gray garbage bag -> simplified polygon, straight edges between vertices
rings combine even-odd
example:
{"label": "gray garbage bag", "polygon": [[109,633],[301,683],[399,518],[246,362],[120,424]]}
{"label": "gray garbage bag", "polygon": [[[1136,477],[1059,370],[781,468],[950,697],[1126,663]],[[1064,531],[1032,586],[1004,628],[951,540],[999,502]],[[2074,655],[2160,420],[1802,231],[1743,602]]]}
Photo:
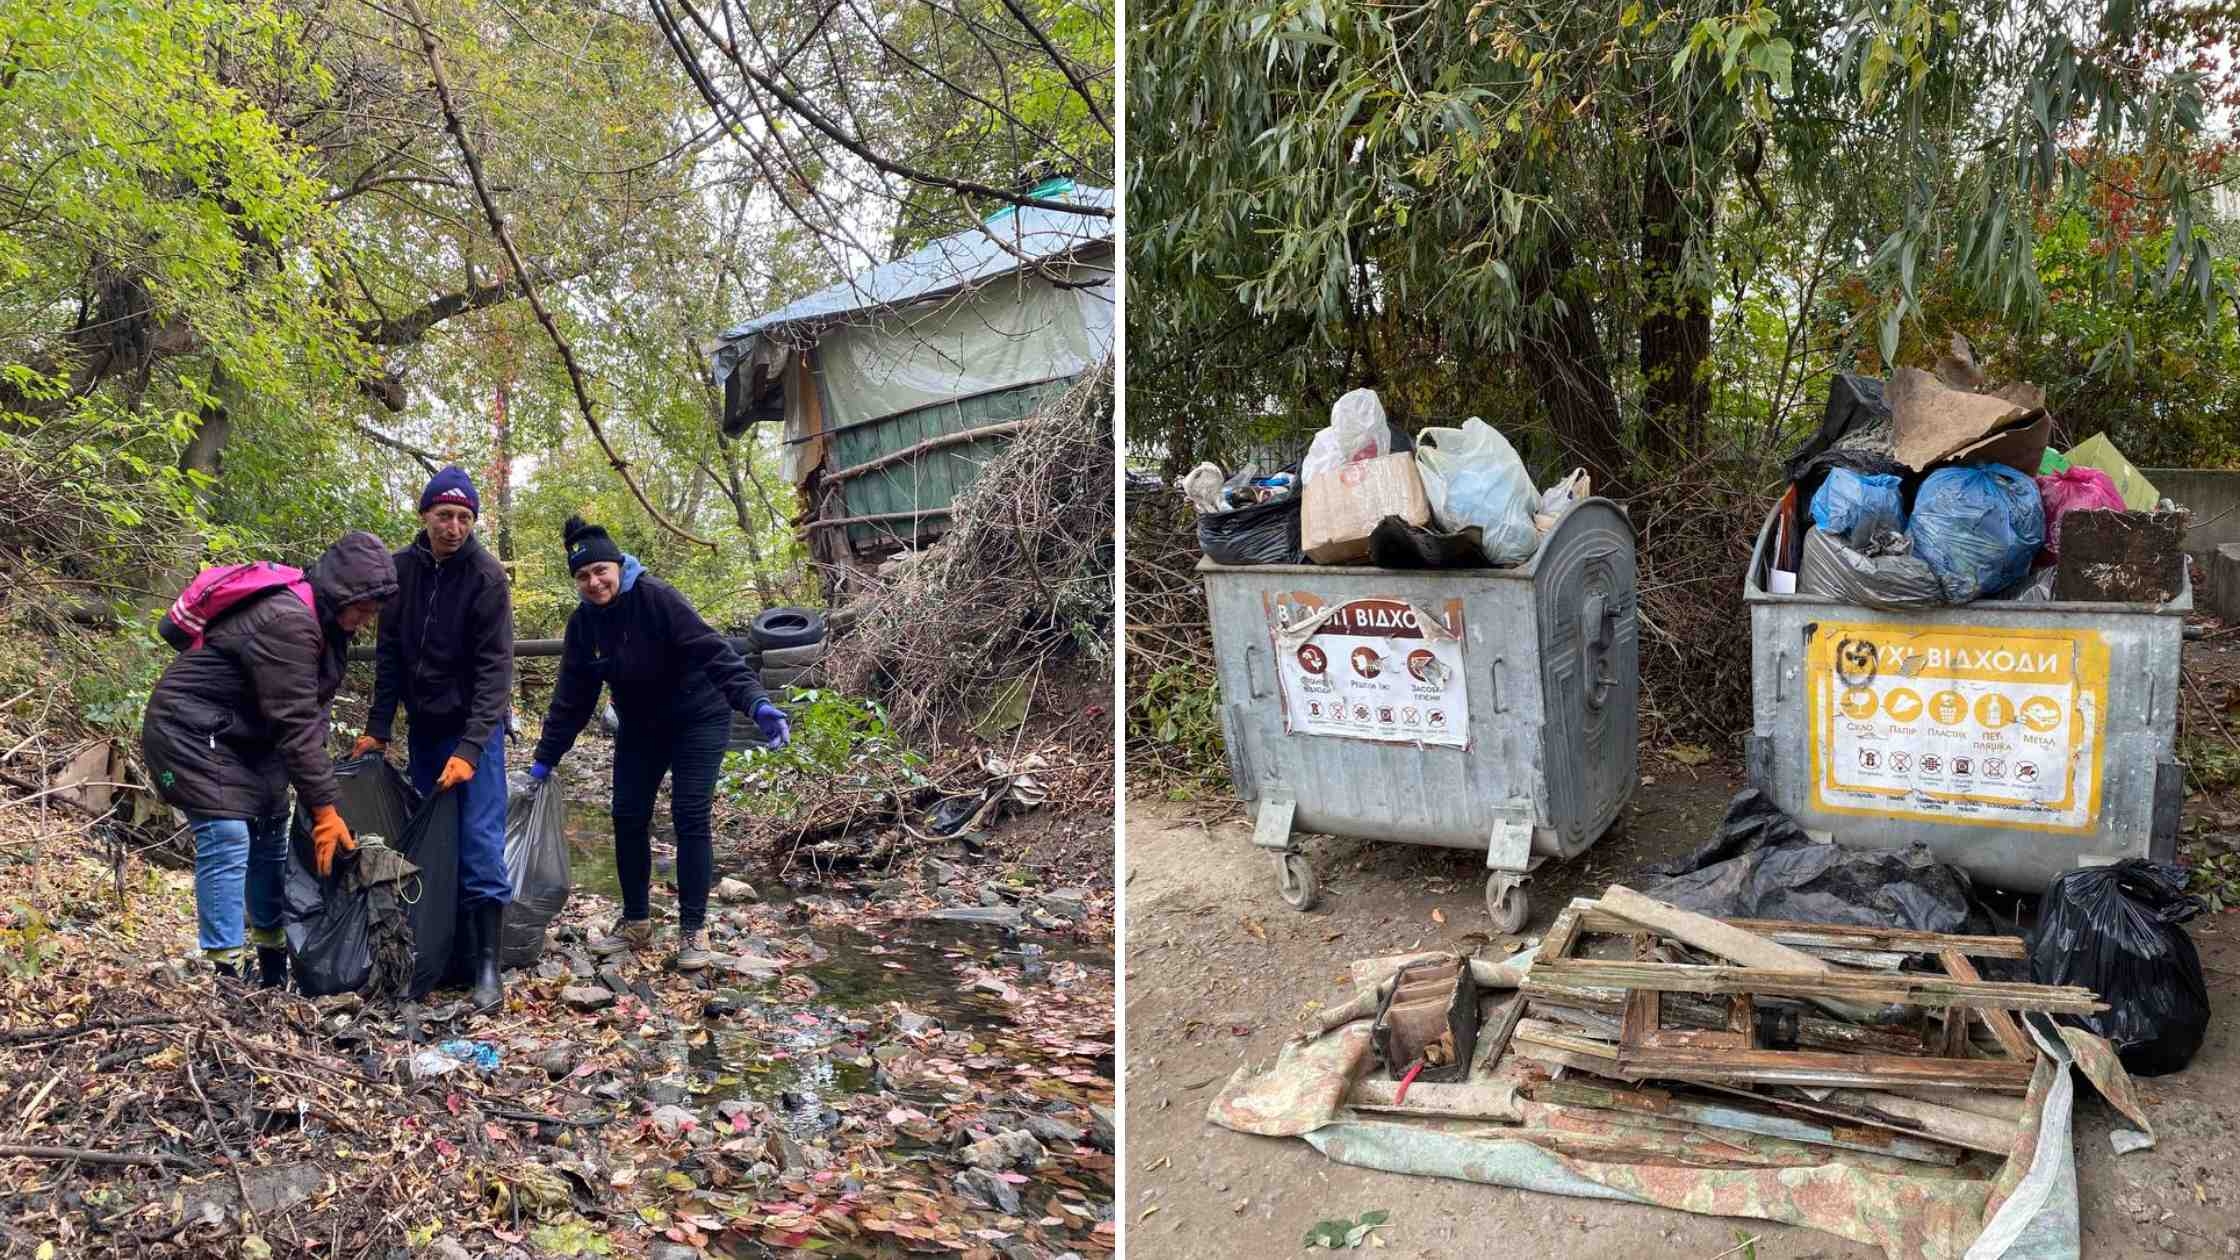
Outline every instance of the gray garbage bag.
{"label": "gray garbage bag", "polygon": [[500,964],[508,969],[534,966],[543,953],[548,924],[565,908],[573,884],[566,827],[566,804],[557,769],[539,786],[522,771],[510,775],[504,858],[515,898],[502,918]]}
{"label": "gray garbage bag", "polygon": [[1806,534],[1798,576],[1798,592],[1883,611],[1940,607],[1946,602],[1944,585],[1927,563],[1908,553],[1869,556],[1848,546],[1834,536],[1815,527]]}

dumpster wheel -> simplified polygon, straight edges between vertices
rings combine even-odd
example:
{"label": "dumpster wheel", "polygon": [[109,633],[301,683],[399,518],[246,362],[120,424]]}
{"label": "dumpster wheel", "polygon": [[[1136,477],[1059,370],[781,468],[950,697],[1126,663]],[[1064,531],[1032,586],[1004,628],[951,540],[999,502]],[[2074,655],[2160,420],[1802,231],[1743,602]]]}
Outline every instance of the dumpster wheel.
{"label": "dumpster wheel", "polygon": [[1302,912],[1311,910],[1318,904],[1320,894],[1319,881],[1311,861],[1305,854],[1293,852],[1277,854],[1279,894],[1287,904]]}
{"label": "dumpster wheel", "polygon": [[1519,882],[1518,873],[1498,871],[1488,876],[1485,891],[1485,903],[1495,934],[1514,935],[1522,930],[1529,918],[1530,912],[1529,896]]}

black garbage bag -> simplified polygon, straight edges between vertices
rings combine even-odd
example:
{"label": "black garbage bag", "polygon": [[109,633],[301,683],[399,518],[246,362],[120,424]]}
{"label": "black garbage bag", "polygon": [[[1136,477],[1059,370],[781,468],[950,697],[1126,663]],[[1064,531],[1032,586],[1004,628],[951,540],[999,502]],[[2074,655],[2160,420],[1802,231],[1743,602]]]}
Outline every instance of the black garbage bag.
{"label": "black garbage bag", "polygon": [[1387,516],[1375,528],[1370,539],[1370,563],[1378,567],[1400,570],[1467,568],[1485,569],[1493,567],[1483,549],[1482,528],[1473,526],[1452,532],[1441,532],[1411,525],[1403,517]]}
{"label": "black garbage bag", "polygon": [[355,852],[339,853],[329,879],[322,880],[316,875],[308,833],[298,830],[291,835],[291,851],[283,886],[284,910],[283,931],[290,957],[289,976],[295,988],[310,997],[361,990],[372,970],[367,894],[354,877],[360,856]]}
{"label": "black garbage bag", "polygon": [[[283,930],[290,956],[290,974],[296,988],[310,997],[365,989],[375,967],[375,916],[369,904],[370,875],[389,873],[361,869],[358,853],[338,854],[333,872],[323,881],[316,875],[309,813],[298,807],[291,830],[291,853],[283,879]],[[370,756],[336,763],[337,810],[355,837],[379,835],[393,843],[403,834],[418,798],[401,774],[381,756]]]}
{"label": "black garbage bag", "polygon": [[1307,564],[1301,543],[1301,495],[1294,493],[1278,499],[1221,513],[1201,514],[1198,518],[1198,532],[1203,555],[1222,565]]}
{"label": "black garbage bag", "polygon": [[2032,979],[2038,983],[2089,987],[2109,1005],[2106,1011],[2062,1018],[2113,1042],[2127,1071],[2136,1076],[2162,1075],[2184,1069],[2201,1046],[2211,1014],[2205,976],[2195,947],[2181,925],[2206,909],[2201,900],[2184,892],[2189,872],[2178,864],[2129,859],[2111,865],[2081,868],[2058,875],[2046,889],[2028,945]]}
{"label": "black garbage bag", "polygon": [[1757,918],[1954,933],[1969,930],[1972,885],[1963,871],[1940,862],[1920,843],[1900,850],[1851,849],[1816,841],[1756,787],[1738,793],[1714,837],[1690,856],[1645,871],[1661,879],[1640,889],[1644,894],[1694,912],[1716,917]]}
{"label": "black garbage bag", "polygon": [[[1820,428],[1785,460],[1784,472],[1788,481],[1801,483],[1825,474],[1828,468],[1840,464],[1865,472],[1908,472],[1891,457],[1893,413],[1884,395],[1884,381],[1854,374],[1839,374],[1831,380]],[[1834,453],[1834,461],[1824,459]]]}
{"label": "black garbage bag", "polygon": [[422,887],[418,899],[407,908],[414,945],[413,980],[406,996],[417,1000],[436,988],[463,987],[471,982],[472,960],[465,936],[459,929],[459,883],[458,860],[461,791],[457,789],[436,793],[411,819],[396,847],[420,869]]}
{"label": "black garbage bag", "polygon": [[565,796],[555,769],[541,785],[518,772],[510,776],[504,856],[513,898],[502,919],[500,951],[502,968],[533,967],[543,954],[548,924],[566,906],[572,887]]}

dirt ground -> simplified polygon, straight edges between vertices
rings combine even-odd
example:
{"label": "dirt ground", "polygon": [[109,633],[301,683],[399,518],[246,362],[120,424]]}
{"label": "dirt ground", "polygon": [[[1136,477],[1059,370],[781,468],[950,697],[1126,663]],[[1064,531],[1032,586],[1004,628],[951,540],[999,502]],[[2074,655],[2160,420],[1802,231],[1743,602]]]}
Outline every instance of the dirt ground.
{"label": "dirt ground", "polygon": [[[1358,957],[1475,943],[1487,933],[1481,855],[1317,837],[1308,845],[1325,885],[1322,906],[1300,915],[1277,898],[1271,857],[1253,848],[1241,811],[1206,825],[1204,807],[1130,801],[1126,849],[1126,1249],[1131,1258],[1292,1255],[1315,1222],[1381,1209],[1391,1212],[1384,1250],[1397,1258],[1493,1254],[1521,1257],[1721,1257],[1756,1236],[1755,1257],[1874,1257],[1880,1252],[1807,1229],[1348,1168],[1326,1160],[1303,1141],[1243,1136],[1208,1124],[1205,1107],[1238,1065],[1266,1065],[1312,1007],[1343,1000],[1346,963]],[[2095,1097],[2080,1104],[2075,1133],[2085,1256],[2240,1255],[2240,1172],[2231,1135],[2240,1127],[2235,999],[2240,997],[2240,911],[2192,923],[2217,1014],[2201,1052],[2185,1073],[2138,1082],[2161,1141],[2154,1150],[2116,1158],[2107,1142],[2113,1112]],[[1545,868],[1532,885],[1533,914],[1524,935],[1543,933],[1560,906],[1702,842],[1737,785],[1727,774],[1651,760],[1623,829],[1573,862]]]}

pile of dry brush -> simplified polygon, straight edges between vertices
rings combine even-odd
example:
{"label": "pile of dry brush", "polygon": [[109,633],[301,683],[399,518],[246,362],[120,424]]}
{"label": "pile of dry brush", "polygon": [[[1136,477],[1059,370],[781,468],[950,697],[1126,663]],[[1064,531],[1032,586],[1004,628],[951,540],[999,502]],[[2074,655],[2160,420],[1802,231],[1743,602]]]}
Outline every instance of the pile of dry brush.
{"label": "pile of dry brush", "polygon": [[1113,371],[1109,358],[1032,418],[952,506],[948,533],[887,581],[871,586],[845,609],[854,626],[826,658],[829,677],[844,692],[884,697],[896,729],[913,736],[936,737],[946,724],[970,716],[1012,682],[1038,679],[1066,659],[1087,659],[1101,670],[1110,659],[1114,560],[1112,470]]}

